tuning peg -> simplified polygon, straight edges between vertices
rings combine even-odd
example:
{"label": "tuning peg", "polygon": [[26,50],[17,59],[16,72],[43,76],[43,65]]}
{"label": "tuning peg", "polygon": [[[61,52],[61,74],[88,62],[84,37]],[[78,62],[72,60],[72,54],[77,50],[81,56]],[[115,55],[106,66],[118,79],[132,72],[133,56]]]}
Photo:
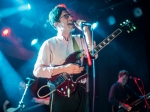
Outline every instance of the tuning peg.
{"label": "tuning peg", "polygon": [[125,21],[128,23],[131,21],[127,20]]}
{"label": "tuning peg", "polygon": [[130,30],[127,30],[127,33],[130,33]]}
{"label": "tuning peg", "polygon": [[135,31],[136,27],[137,26],[132,26]]}
{"label": "tuning peg", "polygon": [[123,22],[123,24],[126,24],[126,22]]}
{"label": "tuning peg", "polygon": [[132,27],[131,29],[130,27],[130,31],[133,31]]}

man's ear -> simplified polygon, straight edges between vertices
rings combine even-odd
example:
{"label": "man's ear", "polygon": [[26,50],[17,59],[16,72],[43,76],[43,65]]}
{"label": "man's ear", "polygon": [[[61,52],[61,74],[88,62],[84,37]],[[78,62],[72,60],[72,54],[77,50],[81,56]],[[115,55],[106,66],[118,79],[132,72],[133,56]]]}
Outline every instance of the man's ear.
{"label": "man's ear", "polygon": [[58,22],[55,22],[54,25],[56,28],[58,26]]}

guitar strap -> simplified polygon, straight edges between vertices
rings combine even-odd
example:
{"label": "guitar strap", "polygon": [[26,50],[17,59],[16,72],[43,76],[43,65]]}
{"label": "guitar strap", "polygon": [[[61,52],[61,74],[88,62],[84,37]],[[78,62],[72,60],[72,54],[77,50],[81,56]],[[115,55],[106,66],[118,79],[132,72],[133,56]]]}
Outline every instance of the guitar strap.
{"label": "guitar strap", "polygon": [[75,51],[79,51],[80,50],[78,45],[74,37],[72,35],[73,46]]}
{"label": "guitar strap", "polygon": [[[75,51],[79,51],[80,49],[74,37],[75,36],[72,36],[73,46]],[[77,57],[80,58],[83,56],[82,52],[81,54],[80,52]]]}

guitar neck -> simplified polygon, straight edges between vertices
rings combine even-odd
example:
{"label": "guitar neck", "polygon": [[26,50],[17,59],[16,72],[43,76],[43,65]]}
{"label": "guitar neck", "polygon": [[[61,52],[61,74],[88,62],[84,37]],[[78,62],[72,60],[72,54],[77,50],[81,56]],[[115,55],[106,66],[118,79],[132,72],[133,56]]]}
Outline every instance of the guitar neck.
{"label": "guitar neck", "polygon": [[107,45],[114,39],[123,31],[121,30],[123,29],[119,28],[116,30],[105,39],[100,43],[90,52],[93,56],[101,50]]}
{"label": "guitar neck", "polygon": [[[132,107],[137,105],[143,101],[144,100],[144,96],[143,98],[141,98],[135,101],[131,104]],[[146,95],[145,98],[148,99],[149,99],[150,93]]]}
{"label": "guitar neck", "polygon": [[145,98],[140,98],[142,99],[139,99],[132,103],[131,106],[133,107],[137,105],[143,101],[144,99]]}

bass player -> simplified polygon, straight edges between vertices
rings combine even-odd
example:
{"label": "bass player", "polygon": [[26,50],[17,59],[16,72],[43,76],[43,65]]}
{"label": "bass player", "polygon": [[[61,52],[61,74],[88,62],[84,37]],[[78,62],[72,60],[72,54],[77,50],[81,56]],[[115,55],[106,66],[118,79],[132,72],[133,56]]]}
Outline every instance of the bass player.
{"label": "bass player", "polygon": [[[113,106],[112,111],[114,112],[118,112],[119,110],[119,108],[121,112],[124,112],[133,110],[133,107],[128,103],[134,102],[132,101],[136,99],[142,98],[142,96],[140,96],[136,93],[127,85],[126,85],[129,75],[128,71],[124,70],[120,70],[122,71],[119,71],[118,76],[118,81],[112,85],[109,93],[109,101]],[[138,108],[134,108],[138,112],[139,109]]]}

